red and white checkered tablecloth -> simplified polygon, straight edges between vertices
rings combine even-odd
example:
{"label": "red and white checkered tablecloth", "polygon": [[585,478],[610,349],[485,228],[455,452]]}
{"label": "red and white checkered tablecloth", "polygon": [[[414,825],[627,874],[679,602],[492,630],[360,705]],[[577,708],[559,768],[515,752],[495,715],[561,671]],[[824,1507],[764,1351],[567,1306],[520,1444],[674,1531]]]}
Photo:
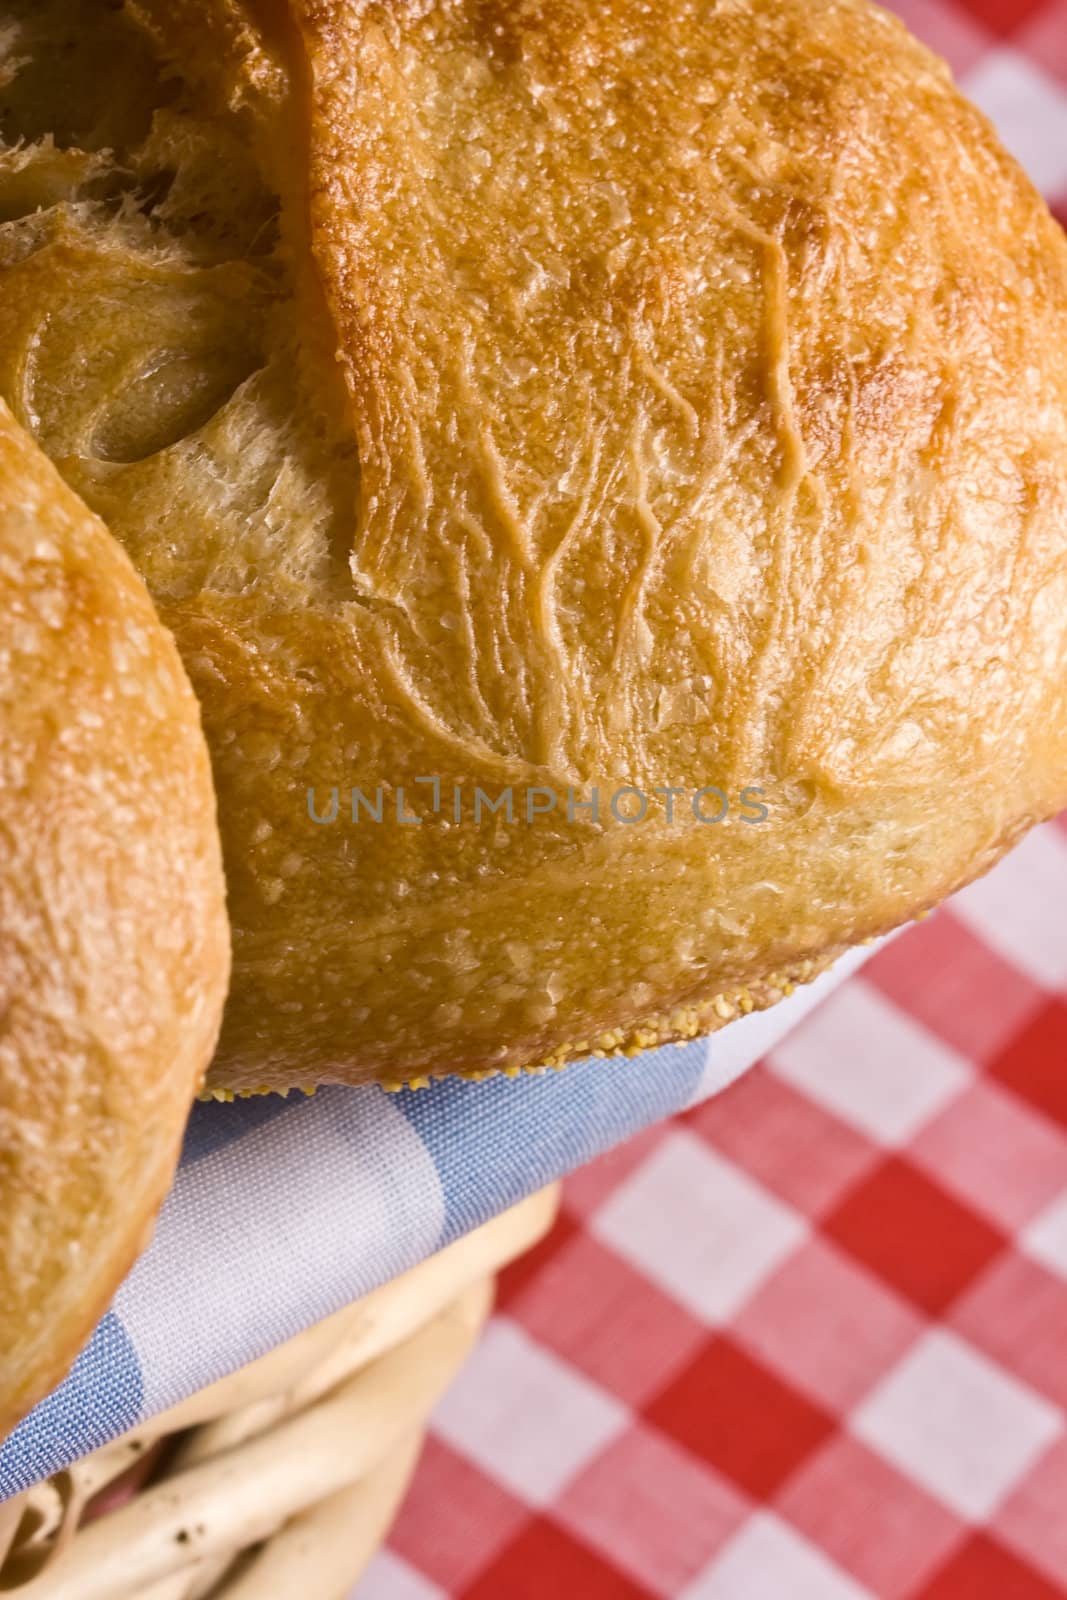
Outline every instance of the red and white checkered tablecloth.
{"label": "red and white checkered tablecloth", "polygon": [[[545,1246],[510,1272],[481,1352],[440,1409],[414,1488],[392,1538],[357,1591],[359,1600],[1007,1600],[1067,1598],[1067,822],[1034,833],[1004,866],[886,949],[727,1094],[631,1143],[568,1181],[563,1219]],[[1067,0],[897,0],[896,10],[945,55],[1067,222]]]}

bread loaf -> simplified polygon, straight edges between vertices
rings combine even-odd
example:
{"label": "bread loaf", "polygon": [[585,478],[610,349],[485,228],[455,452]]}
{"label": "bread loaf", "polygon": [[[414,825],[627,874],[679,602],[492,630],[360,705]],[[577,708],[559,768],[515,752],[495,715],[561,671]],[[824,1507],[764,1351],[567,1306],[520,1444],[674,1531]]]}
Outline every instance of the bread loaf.
{"label": "bread loaf", "polygon": [[521,1069],[691,1037],[775,999],[842,949],[914,917],[993,864],[1021,833],[1067,801],[1067,243],[1028,181],[934,56],[863,0],[133,0],[0,0],[5,85],[0,102],[0,394],[133,557],[178,643],[201,703],[214,763],[233,924],[235,974],[211,1084],[226,1090]]}
{"label": "bread loaf", "polygon": [[64,1375],[146,1239],[173,1172],[186,1119],[215,1046],[227,984],[229,957],[223,879],[209,761],[196,703],[174,646],[126,556],[0,403],[0,1437]]}

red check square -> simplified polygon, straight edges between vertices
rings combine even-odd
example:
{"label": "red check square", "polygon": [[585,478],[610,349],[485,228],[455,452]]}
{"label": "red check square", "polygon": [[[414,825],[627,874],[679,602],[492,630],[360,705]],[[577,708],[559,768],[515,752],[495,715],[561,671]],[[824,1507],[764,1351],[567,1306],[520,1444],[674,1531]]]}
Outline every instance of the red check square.
{"label": "red check square", "polygon": [[1067,1001],[1055,1000],[1046,1005],[998,1056],[990,1069],[993,1077],[1062,1126],[1067,1126]]}
{"label": "red check square", "polygon": [[549,1519],[537,1518],[506,1548],[480,1578],[462,1592],[460,1600],[545,1600],[546,1595],[585,1600],[656,1600],[653,1592],[639,1585]]}
{"label": "red check square", "polygon": [[998,1255],[1006,1243],[1003,1235],[902,1158],[892,1157],[847,1197],[824,1225],[825,1234],[931,1315],[940,1315]]}
{"label": "red check square", "polygon": [[960,1552],[920,1594],[917,1600],[1064,1600],[1065,1590],[1051,1583],[987,1535],[979,1533],[972,1537]]}
{"label": "red check square", "polygon": [[646,1409],[646,1419],[705,1460],[755,1498],[770,1498],[793,1472],[835,1431],[835,1419],[750,1357],[727,1337],[711,1340],[703,1354]]}
{"label": "red check square", "polygon": [[966,0],[966,9],[972,18],[994,33],[1004,37],[1017,32],[1041,10],[1047,0]]}

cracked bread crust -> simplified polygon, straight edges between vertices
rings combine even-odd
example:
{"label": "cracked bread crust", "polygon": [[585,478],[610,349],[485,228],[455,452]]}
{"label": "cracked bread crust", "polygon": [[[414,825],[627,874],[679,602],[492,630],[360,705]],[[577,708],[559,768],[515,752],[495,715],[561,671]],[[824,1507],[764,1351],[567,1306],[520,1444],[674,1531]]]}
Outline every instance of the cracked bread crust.
{"label": "cracked bread crust", "polygon": [[[121,19],[140,62],[146,37],[160,54],[141,127],[111,148],[12,141],[0,162],[0,194],[37,168],[55,199],[0,226],[0,392],[130,551],[176,636],[201,701],[216,771],[235,943],[235,980],[211,1083],[222,1089],[523,1069],[602,1036],[641,1037],[645,1020],[689,1010],[710,1024],[714,1001],[901,924],[993,864],[1016,837],[1067,799],[1067,245],[1038,196],[938,61],[867,0],[605,0],[212,1],[136,0]],[[312,823],[306,796],[383,785],[388,806],[430,774],[451,790],[640,788],[652,798],[643,824],[557,812],[531,825]],[[678,826],[655,789],[764,790],[767,821]],[[48,0],[84,39],[102,8]]]}

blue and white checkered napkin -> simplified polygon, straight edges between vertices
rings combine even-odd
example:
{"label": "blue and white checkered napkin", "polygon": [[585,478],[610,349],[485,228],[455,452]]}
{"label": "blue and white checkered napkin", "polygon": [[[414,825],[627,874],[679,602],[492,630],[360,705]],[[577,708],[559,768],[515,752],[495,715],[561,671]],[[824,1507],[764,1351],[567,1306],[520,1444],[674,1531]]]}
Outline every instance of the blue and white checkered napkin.
{"label": "blue and white checkered napkin", "polygon": [[642,1129],[724,1088],[864,958],[861,951],[770,1012],[741,1020],[709,1043],[662,1049],[632,1060],[595,1060],[538,1079],[436,1082],[430,1089],[391,1096],[374,1087],[201,1105],[194,1112],[178,1177],[148,1252],[136,1266],[65,1383],[22,1424],[0,1450],[1,1502],[298,1334],[520,1200]]}

